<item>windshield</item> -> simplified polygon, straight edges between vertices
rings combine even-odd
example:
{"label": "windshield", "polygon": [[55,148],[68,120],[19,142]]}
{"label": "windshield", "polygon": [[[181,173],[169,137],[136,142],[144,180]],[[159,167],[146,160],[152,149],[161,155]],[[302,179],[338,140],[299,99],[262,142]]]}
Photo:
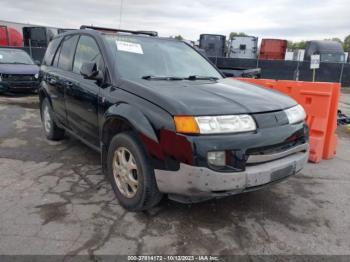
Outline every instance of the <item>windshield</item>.
{"label": "windshield", "polygon": [[0,49],[0,64],[34,64],[32,60],[28,54],[24,51],[15,49]]}
{"label": "windshield", "polygon": [[185,43],[178,41],[148,37],[142,37],[106,35],[106,38],[116,55],[116,63],[117,69],[124,79],[153,79],[180,80],[184,78],[189,78],[195,80],[194,76],[198,77],[195,79],[213,79],[222,78],[219,72],[204,58]]}

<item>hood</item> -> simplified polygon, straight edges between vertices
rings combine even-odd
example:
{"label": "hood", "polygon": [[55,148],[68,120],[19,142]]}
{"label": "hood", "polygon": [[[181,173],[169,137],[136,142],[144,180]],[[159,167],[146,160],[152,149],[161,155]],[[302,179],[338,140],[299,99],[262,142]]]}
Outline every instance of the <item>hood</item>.
{"label": "hood", "polygon": [[120,87],[139,96],[144,98],[161,107],[173,115],[194,115],[198,116],[203,115],[238,114],[247,113],[256,113],[282,110],[293,106],[297,104],[293,99],[279,92],[229,78],[216,81],[205,81],[201,80],[191,81],[170,81],[148,80],[141,80],[138,82],[124,82]]}
{"label": "hood", "polygon": [[27,75],[34,74],[32,75],[39,73],[39,67],[36,65],[14,64],[0,64],[0,74],[23,74]]}

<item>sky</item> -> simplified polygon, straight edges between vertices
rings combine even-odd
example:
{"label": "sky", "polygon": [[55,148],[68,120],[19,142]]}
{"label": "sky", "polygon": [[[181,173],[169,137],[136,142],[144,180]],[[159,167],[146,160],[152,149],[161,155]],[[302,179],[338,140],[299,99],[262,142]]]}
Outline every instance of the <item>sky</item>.
{"label": "sky", "polygon": [[320,39],[338,37],[343,40],[350,32],[350,0],[241,0],[237,1],[231,0],[218,0],[214,1],[204,0],[109,0],[57,0],[53,1],[47,0],[0,0],[0,20],[4,20],[66,28],[77,28],[82,24],[137,30],[151,30],[158,31],[160,36],[181,35],[188,40],[198,40],[201,33],[210,33],[227,35],[231,32],[243,32],[260,38],[281,38],[294,41]]}

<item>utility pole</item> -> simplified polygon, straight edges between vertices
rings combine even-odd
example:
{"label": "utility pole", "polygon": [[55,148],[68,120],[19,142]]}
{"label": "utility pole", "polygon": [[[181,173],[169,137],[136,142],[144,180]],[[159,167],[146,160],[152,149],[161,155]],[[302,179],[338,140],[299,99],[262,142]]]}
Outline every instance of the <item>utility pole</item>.
{"label": "utility pole", "polygon": [[123,5],[123,0],[120,0],[120,7],[119,22],[119,29],[121,29],[122,19]]}

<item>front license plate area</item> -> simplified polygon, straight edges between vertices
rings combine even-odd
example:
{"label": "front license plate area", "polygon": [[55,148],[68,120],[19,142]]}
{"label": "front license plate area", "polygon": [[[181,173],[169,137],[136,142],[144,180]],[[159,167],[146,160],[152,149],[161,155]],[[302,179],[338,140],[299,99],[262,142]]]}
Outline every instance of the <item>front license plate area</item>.
{"label": "front license plate area", "polygon": [[274,171],[271,175],[271,182],[282,179],[286,177],[294,174],[296,169],[296,168],[295,164],[293,164],[281,169]]}

